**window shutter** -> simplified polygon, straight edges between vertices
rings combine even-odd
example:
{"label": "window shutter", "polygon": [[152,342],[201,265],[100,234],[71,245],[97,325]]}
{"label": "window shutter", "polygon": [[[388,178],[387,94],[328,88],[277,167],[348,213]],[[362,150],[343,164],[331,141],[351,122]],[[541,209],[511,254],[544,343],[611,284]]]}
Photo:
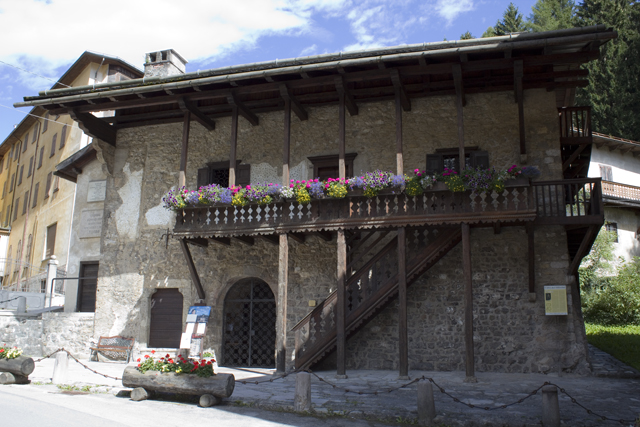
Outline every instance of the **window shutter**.
{"label": "window shutter", "polygon": [[42,131],[43,133],[47,131],[48,127],[49,115],[49,113],[46,113],[44,118],[43,125],[43,129]]}
{"label": "window shutter", "polygon": [[67,130],[67,125],[65,124],[62,129],[61,134],[60,142],[59,147],[61,149],[65,146],[66,142]]}
{"label": "window shutter", "polygon": [[25,192],[23,207],[23,210],[22,215],[24,215],[26,213],[28,205],[29,197],[29,191]]}
{"label": "window shutter", "polygon": [[238,165],[236,169],[236,186],[240,185],[244,187],[245,186],[250,184],[251,183],[250,178],[250,165],[248,164],[246,165]]}
{"label": "window shutter", "polygon": [[55,192],[59,190],[59,176],[54,176],[53,179],[53,192]]}
{"label": "window shutter", "polygon": [[8,181],[5,181],[3,187],[2,198],[3,200],[6,194],[7,189]]}
{"label": "window shutter", "polygon": [[32,156],[29,161],[28,177],[30,177],[31,176],[33,172],[34,156]]}
{"label": "window shutter", "polygon": [[426,165],[426,170],[428,174],[435,174],[443,172],[443,155],[439,154],[427,154]]}
{"label": "window shutter", "polygon": [[209,167],[205,167],[203,168],[198,169],[197,176],[197,185],[198,189],[203,186],[210,184],[209,177]]}
{"label": "window shutter", "polygon": [[25,152],[28,146],[28,143],[27,145],[29,138],[29,133],[27,133],[24,139],[23,150],[23,152]]}
{"label": "window shutter", "polygon": [[0,159],[0,173],[2,173],[4,166],[4,158]]}
{"label": "window shutter", "polygon": [[18,143],[15,145],[14,156],[14,160],[17,160],[18,158],[19,153],[20,149],[20,143]]}
{"label": "window shutter", "polygon": [[19,206],[19,198],[17,198],[14,204],[14,209],[13,220],[14,222],[17,218]]}
{"label": "window shutter", "polygon": [[45,257],[47,258],[52,257],[50,256],[54,254],[55,246],[55,241],[56,235],[57,223],[52,225],[47,228],[46,247]]}
{"label": "window shutter", "polygon": [[487,151],[470,151],[471,168],[476,168],[489,169],[489,156]]}
{"label": "window shutter", "polygon": [[39,128],[39,122],[37,122],[34,127],[34,132],[32,138],[32,143],[36,143],[34,142],[36,141]]}
{"label": "window shutter", "polygon": [[15,174],[16,173],[12,174],[11,178],[11,182],[9,188],[9,192],[11,193],[13,191],[15,178]]}
{"label": "window shutter", "polygon": [[39,160],[38,165],[38,170],[41,166],[42,167],[43,162],[43,158],[45,147],[41,147]]}
{"label": "window shutter", "polygon": [[49,197],[50,193],[52,177],[52,172],[49,172],[47,176],[47,178],[45,190],[45,195],[44,197],[45,199]]}
{"label": "window shutter", "polygon": [[53,136],[52,140],[52,144],[51,148],[50,157],[54,156],[55,155],[57,139],[57,133]]}
{"label": "window shutter", "polygon": [[39,189],[39,183],[36,183],[34,189],[34,191],[32,197],[33,201],[32,204],[32,208],[36,206],[37,205],[37,201]]}
{"label": "window shutter", "polygon": [[19,172],[18,183],[17,185],[21,185],[23,179],[24,165],[21,165],[20,168]]}
{"label": "window shutter", "polygon": [[612,176],[612,170],[611,166],[600,165],[600,171],[602,180],[607,181],[613,181]]}

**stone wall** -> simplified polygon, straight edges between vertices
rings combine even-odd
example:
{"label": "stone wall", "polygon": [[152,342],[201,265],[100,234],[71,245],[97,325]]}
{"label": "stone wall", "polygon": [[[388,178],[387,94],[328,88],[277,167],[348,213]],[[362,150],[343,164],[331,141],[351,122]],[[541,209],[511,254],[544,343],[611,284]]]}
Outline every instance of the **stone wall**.
{"label": "stone wall", "polygon": [[77,358],[89,359],[89,349],[93,335],[94,313],[73,313],[51,312],[34,315],[18,315],[8,312],[0,312],[0,342],[12,346],[16,346],[23,349],[24,354],[35,357],[39,357],[51,353],[59,348],[65,348]]}
{"label": "stone wall", "polygon": [[[150,299],[157,288],[178,288],[184,297],[183,318],[197,296],[177,240],[169,240],[168,246],[161,236],[174,225],[175,215],[162,208],[162,196],[178,182],[182,123],[119,130],[117,147],[106,163],[110,174],[107,184],[94,336],[119,334],[134,337],[140,350],[146,347],[149,333]],[[538,303],[528,303],[526,235],[517,226],[495,236],[488,230],[473,229],[473,249],[479,370],[518,371],[560,370],[568,364],[556,357],[575,341],[570,318],[544,318],[541,291],[543,284],[565,284],[568,259],[565,234],[556,228],[538,232]],[[411,331],[410,358],[426,369],[450,370],[462,367],[462,299],[460,249],[456,247],[410,289]],[[221,350],[224,298],[233,284],[251,276],[267,282],[277,299],[278,246],[257,238],[254,246],[246,246],[234,240],[231,246],[190,247],[206,294],[206,304],[214,307],[204,345],[224,358]],[[518,115],[512,92],[469,95],[465,111],[465,142],[489,151],[491,164],[504,169],[519,161]],[[309,300],[322,301],[336,286],[336,245],[310,236],[304,245],[290,241],[290,254],[287,323],[288,332],[309,310]],[[405,171],[425,167],[426,155],[438,148],[458,147],[456,113],[453,97],[437,97],[412,100],[412,111],[403,115]],[[358,152],[354,165],[355,172],[395,168],[395,123],[393,102],[362,103],[359,116],[347,117],[347,152]],[[525,118],[529,163],[539,166],[545,180],[562,178],[554,94],[539,89],[525,92]],[[252,182],[265,180],[280,181],[283,132],[283,113],[260,113],[260,126],[252,126],[243,119],[239,119],[237,159],[252,165]],[[291,139],[292,177],[311,178],[312,168],[307,156],[338,154],[338,115],[336,106],[309,108],[309,121],[292,120]],[[396,318],[391,306],[349,341],[350,367],[393,368],[397,360]],[[197,170],[208,162],[229,160],[230,119],[221,117],[212,133],[192,121],[187,169],[187,186],[195,188]],[[293,334],[287,335],[288,367],[293,366]],[[583,353],[573,359],[584,360]]]}

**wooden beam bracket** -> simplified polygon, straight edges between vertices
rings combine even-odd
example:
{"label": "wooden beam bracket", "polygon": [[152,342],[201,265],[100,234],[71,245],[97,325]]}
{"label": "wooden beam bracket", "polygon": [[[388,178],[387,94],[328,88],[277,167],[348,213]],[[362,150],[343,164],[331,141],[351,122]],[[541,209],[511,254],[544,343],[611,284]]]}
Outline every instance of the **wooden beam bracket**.
{"label": "wooden beam bracket", "polygon": [[116,146],[116,137],[117,131],[116,127],[112,126],[90,113],[84,113],[71,109],[69,112],[70,116],[78,123],[78,127],[84,131],[88,135],[106,142],[113,146]]}
{"label": "wooden beam bracket", "polygon": [[391,69],[390,72],[391,79],[397,96],[398,94],[404,111],[411,111],[411,103],[404,86],[401,80],[400,75],[397,69]]}
{"label": "wooden beam bracket", "polygon": [[291,108],[296,114],[301,121],[308,120],[308,113],[300,103],[297,98],[294,97],[288,87],[284,84],[281,84],[279,90],[280,88],[280,93],[282,98],[286,100],[290,100],[291,104]]}
{"label": "wooden beam bracket", "polygon": [[179,105],[181,110],[185,112],[190,112],[200,124],[202,124],[207,130],[211,131],[215,129],[215,121],[214,121],[208,117],[198,108],[196,104],[183,97],[178,100]]}
{"label": "wooden beam bracket", "polygon": [[358,114],[359,110],[357,105],[352,95],[347,88],[347,85],[344,76],[336,76],[334,82],[335,80],[335,86],[337,91],[345,97],[345,103],[350,115],[353,116]]}
{"label": "wooden beam bracket", "polygon": [[259,125],[259,118],[254,114],[242,103],[238,100],[236,95],[233,92],[227,95],[227,102],[231,105],[237,107],[239,115],[240,114],[254,126]]}

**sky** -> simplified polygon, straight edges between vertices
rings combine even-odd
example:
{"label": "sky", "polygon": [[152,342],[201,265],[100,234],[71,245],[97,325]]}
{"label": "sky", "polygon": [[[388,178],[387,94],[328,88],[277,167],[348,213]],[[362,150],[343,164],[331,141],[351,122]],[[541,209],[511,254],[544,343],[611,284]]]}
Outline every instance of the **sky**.
{"label": "sky", "polygon": [[[152,0],[0,0],[0,142],[4,140],[30,109],[14,109],[13,104],[50,87],[85,50],[119,57],[142,70],[145,53],[172,48],[188,61],[187,72],[257,62],[352,50],[457,39],[468,30],[476,38],[500,19],[511,0]],[[536,0],[512,0],[526,18]]]}

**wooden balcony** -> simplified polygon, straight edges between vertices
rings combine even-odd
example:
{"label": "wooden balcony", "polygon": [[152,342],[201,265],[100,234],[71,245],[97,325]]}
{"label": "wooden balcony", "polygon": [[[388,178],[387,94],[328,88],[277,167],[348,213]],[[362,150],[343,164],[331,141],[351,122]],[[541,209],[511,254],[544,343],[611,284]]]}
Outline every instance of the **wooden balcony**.
{"label": "wooden balcony", "polygon": [[177,238],[207,238],[264,235],[288,232],[293,233],[329,232],[341,229],[390,228],[433,224],[488,223],[503,223],[531,221],[542,224],[593,224],[603,220],[600,179],[578,179],[558,181],[529,183],[525,181],[508,187],[500,194],[495,192],[475,194],[470,192],[428,191],[421,196],[411,197],[401,194],[382,194],[370,199],[363,196],[349,196],[343,199],[331,199],[313,200],[308,205],[301,205],[292,200],[264,206],[252,205],[243,207],[227,206],[193,207],[179,210],[173,232]]}
{"label": "wooden balcony", "polygon": [[558,109],[560,136],[560,140],[561,144],[577,145],[592,144],[591,113],[590,107],[578,106],[576,107],[563,107]]}
{"label": "wooden balcony", "polygon": [[634,207],[640,207],[640,187],[607,181],[602,181],[602,192],[605,203],[610,203],[615,204],[626,205]]}

